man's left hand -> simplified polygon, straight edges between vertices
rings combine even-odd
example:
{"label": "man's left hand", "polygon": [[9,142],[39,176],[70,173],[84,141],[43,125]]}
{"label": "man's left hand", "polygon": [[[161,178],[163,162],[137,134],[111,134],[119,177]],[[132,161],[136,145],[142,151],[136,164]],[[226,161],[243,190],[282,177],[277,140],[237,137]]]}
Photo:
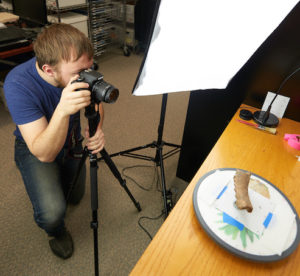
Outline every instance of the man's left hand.
{"label": "man's left hand", "polygon": [[97,128],[97,129],[94,135],[95,136],[89,137],[89,127],[87,126],[85,130],[85,136],[87,140],[86,147],[87,145],[88,150],[90,150],[92,154],[96,154],[100,152],[104,147],[105,143],[105,139],[104,134],[99,124]]}

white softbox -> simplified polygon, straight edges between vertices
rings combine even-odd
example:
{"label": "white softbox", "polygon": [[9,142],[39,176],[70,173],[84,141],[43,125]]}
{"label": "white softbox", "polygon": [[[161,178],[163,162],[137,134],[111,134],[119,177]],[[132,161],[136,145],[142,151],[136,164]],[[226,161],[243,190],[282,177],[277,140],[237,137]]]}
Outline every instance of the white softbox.
{"label": "white softbox", "polygon": [[277,27],[298,2],[297,0],[243,0],[160,0],[157,6],[150,43],[146,51],[142,65],[133,90],[133,95],[151,95],[174,92],[196,90],[200,89],[225,88],[230,80],[247,61],[258,48]]}

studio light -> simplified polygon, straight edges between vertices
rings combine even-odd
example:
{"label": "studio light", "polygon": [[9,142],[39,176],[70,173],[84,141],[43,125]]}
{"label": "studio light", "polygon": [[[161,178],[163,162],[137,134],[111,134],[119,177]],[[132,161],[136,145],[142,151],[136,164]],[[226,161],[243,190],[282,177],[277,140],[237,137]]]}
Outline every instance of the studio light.
{"label": "studio light", "polygon": [[259,47],[277,27],[298,2],[297,0],[276,1],[272,0],[254,0],[248,1],[230,0],[226,1],[214,0],[207,1],[201,0],[161,0],[158,5],[159,10],[154,22],[152,37],[132,93],[138,96],[204,89],[224,89],[233,77]]}

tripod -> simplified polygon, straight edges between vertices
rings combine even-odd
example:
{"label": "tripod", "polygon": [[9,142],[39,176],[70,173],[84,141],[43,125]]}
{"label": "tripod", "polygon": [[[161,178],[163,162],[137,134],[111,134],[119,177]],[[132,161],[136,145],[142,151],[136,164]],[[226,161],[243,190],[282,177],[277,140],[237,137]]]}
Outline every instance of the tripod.
{"label": "tripod", "polygon": [[[162,189],[162,193],[164,205],[164,214],[166,219],[173,206],[172,200],[172,196],[171,192],[166,189],[165,177],[164,164],[163,160],[171,156],[180,151],[181,147],[180,145],[173,144],[165,142],[162,140],[164,124],[168,94],[163,94],[162,101],[161,109],[160,120],[158,128],[158,135],[157,140],[145,145],[133,148],[116,153],[110,155],[110,157],[119,156],[125,156],[154,162],[156,165],[160,167],[161,175]],[[156,148],[156,153],[154,158],[150,156],[134,153],[135,152],[147,148]],[[163,154],[162,151],[164,145],[174,148]],[[100,160],[104,157],[97,159]]]}
{"label": "tripod", "polygon": [[[91,228],[93,229],[94,239],[94,253],[95,275],[98,276],[99,274],[98,246],[98,219],[97,221],[98,216],[97,212],[98,206],[98,195],[97,172],[98,167],[97,164],[97,155],[91,153],[85,146],[83,153],[83,155],[79,163],[77,172],[74,177],[73,184],[73,188],[77,181],[81,170],[86,160],[87,156],[89,156],[90,166],[90,174],[91,196],[91,203],[92,215]],[[109,155],[104,148],[100,152],[105,162],[108,166],[115,177],[116,177],[120,184],[125,190],[134,204],[138,211],[142,211],[140,205],[135,199],[131,193],[126,185],[126,180],[122,179],[121,175]],[[100,121],[100,115],[98,110],[96,112],[94,102],[91,105],[85,108],[85,116],[88,120],[90,138],[95,134],[98,124]]]}

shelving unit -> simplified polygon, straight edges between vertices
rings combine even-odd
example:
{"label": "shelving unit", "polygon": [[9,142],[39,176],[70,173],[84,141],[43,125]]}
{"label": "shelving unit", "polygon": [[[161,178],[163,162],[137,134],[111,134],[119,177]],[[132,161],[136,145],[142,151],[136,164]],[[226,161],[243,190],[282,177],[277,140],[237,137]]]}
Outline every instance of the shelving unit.
{"label": "shelving unit", "polygon": [[112,35],[111,33],[112,38],[122,44],[123,51],[125,56],[130,56],[130,49],[134,49],[135,45],[134,26],[134,11],[136,0],[117,0],[115,1],[111,1],[112,9]]}
{"label": "shelving unit", "polygon": [[88,3],[79,4],[75,5],[72,5],[60,7],[59,1],[58,0],[52,1],[47,0],[47,10],[52,13],[54,14],[54,13],[58,15],[59,21],[61,18],[61,14],[68,11],[72,11],[82,9],[87,9],[88,5]]}
{"label": "shelving unit", "polygon": [[[51,22],[63,22],[72,24],[79,29],[85,33],[90,39],[93,45],[94,49],[94,54],[96,57],[101,55],[106,51],[107,47],[110,43],[111,17],[111,11],[110,0],[88,0],[84,3],[79,4],[69,5],[72,1],[68,1],[68,6],[66,6],[66,0],[63,1],[64,5],[60,6],[60,0],[47,0],[47,7]],[[80,17],[86,16],[87,26],[85,27],[81,24],[79,22],[75,22],[75,18],[76,16],[75,11]],[[77,0],[73,2],[80,2],[80,0]]]}
{"label": "shelving unit", "polygon": [[111,24],[112,26],[110,0],[89,0],[89,18],[90,34],[90,38],[93,44],[94,48],[95,56],[99,56],[105,52],[108,46],[111,42],[110,36]]}
{"label": "shelving unit", "polygon": [[74,1],[72,5],[72,1],[69,1],[69,5],[65,5],[64,1],[55,0],[47,0],[47,7],[48,19],[49,23],[53,23],[60,22],[71,24],[87,35],[90,39],[89,24],[89,11],[87,2],[83,1],[85,3],[75,4],[81,1],[75,1]]}

